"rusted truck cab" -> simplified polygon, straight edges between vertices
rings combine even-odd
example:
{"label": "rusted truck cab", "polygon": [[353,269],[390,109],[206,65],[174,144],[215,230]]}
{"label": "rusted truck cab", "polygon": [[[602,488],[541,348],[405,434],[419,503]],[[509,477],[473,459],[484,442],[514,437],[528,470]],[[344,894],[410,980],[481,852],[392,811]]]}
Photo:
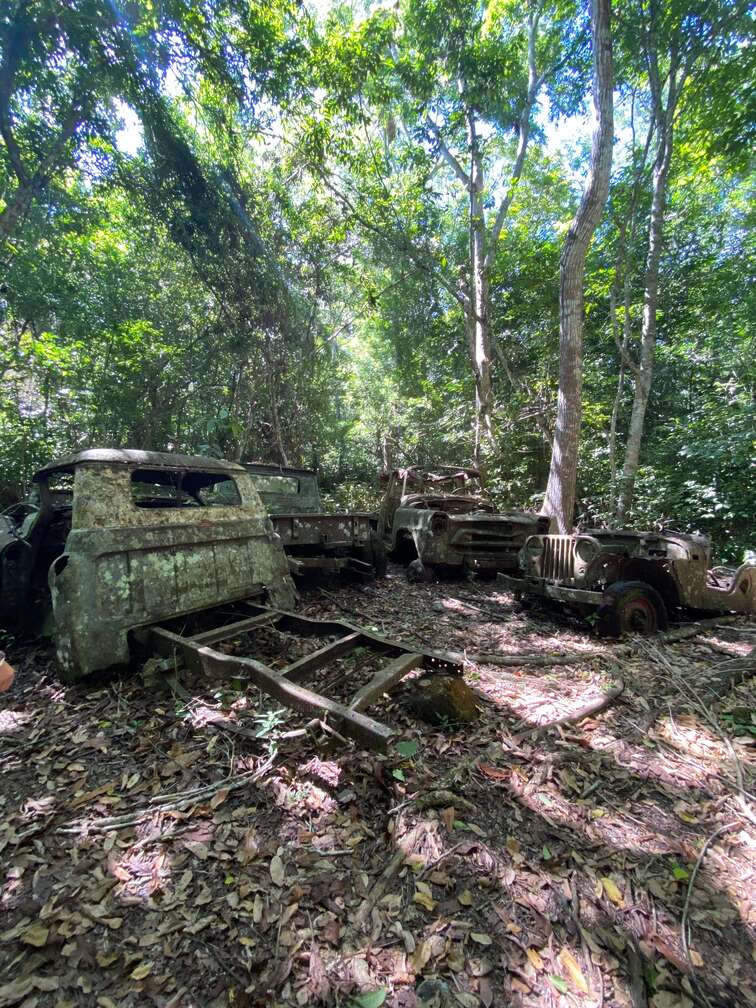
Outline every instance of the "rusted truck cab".
{"label": "rusted truck cab", "polygon": [[669,612],[679,609],[702,611],[756,613],[756,565],[748,562],[735,571],[711,570],[711,548],[707,537],[667,531],[658,532],[600,529],[565,535],[536,535],[529,537],[520,554],[520,574],[516,577],[504,574],[498,579],[507,587],[520,594],[538,595],[570,604],[585,613],[595,613],[597,630],[604,636],[618,636],[625,632],[652,633],[667,628]]}
{"label": "rusted truck cab", "polygon": [[322,510],[317,473],[310,469],[279,466],[273,463],[249,462],[245,466],[269,514],[275,530],[281,538],[292,573],[298,576],[317,573],[335,573],[346,571],[365,576],[382,576],[386,570],[385,548],[376,531],[376,518],[368,513],[329,513]]}
{"label": "rusted truck cab", "polygon": [[57,656],[63,674],[71,679],[130,661],[130,634],[138,627],[250,597],[283,608],[291,608],[296,597],[283,550],[244,467],[217,459],[121,449],[89,449],[46,466],[35,474],[26,517],[15,526],[13,548],[2,553],[2,593],[6,615],[13,571],[20,572],[22,590],[14,605],[42,604],[43,575],[47,574]]}
{"label": "rusted truck cab", "polygon": [[516,571],[519,551],[527,537],[548,527],[548,519],[527,511],[497,511],[486,494],[477,469],[441,465],[433,471],[418,467],[397,469],[388,474],[386,490],[379,518],[379,531],[388,547],[398,558],[408,563],[407,574],[410,580],[427,580],[436,567],[482,572]]}

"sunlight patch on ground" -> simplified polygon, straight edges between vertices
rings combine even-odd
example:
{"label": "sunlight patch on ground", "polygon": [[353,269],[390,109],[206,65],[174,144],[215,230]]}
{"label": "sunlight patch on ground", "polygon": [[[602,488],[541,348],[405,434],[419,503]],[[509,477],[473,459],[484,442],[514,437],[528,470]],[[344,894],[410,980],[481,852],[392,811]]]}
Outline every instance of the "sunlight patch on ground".
{"label": "sunlight patch on ground", "polygon": [[0,736],[5,735],[13,735],[19,733],[23,727],[33,720],[33,715],[28,712],[9,710],[0,710]]}

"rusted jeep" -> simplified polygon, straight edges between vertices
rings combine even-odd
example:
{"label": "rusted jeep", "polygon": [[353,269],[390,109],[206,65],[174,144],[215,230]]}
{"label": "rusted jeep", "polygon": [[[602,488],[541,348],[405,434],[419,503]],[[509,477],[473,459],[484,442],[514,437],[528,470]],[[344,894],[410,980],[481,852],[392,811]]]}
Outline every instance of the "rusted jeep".
{"label": "rusted jeep", "polygon": [[378,530],[386,545],[398,559],[408,563],[407,576],[411,581],[429,580],[436,567],[480,572],[516,571],[519,551],[528,536],[548,528],[548,519],[528,511],[497,512],[484,490],[477,469],[441,465],[433,471],[416,466],[391,472],[380,512]]}
{"label": "rusted jeep", "polygon": [[710,543],[706,537],[669,531],[649,532],[600,529],[565,535],[534,535],[529,537],[520,553],[520,577],[499,574],[499,581],[515,593],[537,595],[570,604],[584,614],[595,613],[597,630],[603,636],[618,636],[627,632],[650,634],[667,628],[669,612],[679,609],[720,612],[756,613],[756,565],[748,562],[735,571],[710,569],[711,555]]}
{"label": "rusted jeep", "polygon": [[324,513],[322,509],[317,473],[313,470],[258,462],[244,464],[269,514],[275,530],[281,538],[293,575],[303,575],[318,572],[332,573],[346,571],[366,576],[383,576],[386,571],[386,552],[382,540],[377,534],[375,517],[367,513]]}
{"label": "rusted jeep", "polygon": [[[46,627],[54,638],[58,662],[65,678],[77,678],[159,652],[173,671],[181,659],[188,667],[212,677],[225,676],[251,683],[283,704],[334,723],[338,731],[372,748],[384,749],[393,734],[391,727],[373,719],[366,711],[406,677],[434,671],[462,675],[460,664],[337,620],[312,620],[291,611],[297,597],[283,548],[247,471],[241,465],[210,458],[120,449],[91,449],[52,463],[35,474],[29,498],[0,515],[0,625],[16,634],[36,634]],[[338,669],[339,698],[317,692],[318,675],[332,681],[334,664]],[[275,656],[261,661],[271,647],[265,635],[276,637]]]}

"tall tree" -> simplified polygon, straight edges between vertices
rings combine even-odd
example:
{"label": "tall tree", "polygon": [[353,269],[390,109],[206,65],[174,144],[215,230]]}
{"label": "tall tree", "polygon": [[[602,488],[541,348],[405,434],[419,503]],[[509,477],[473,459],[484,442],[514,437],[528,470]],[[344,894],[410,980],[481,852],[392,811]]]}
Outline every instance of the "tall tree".
{"label": "tall tree", "polygon": [[624,461],[615,512],[617,523],[624,524],[631,509],[639,465],[647,411],[652,385],[657,327],[660,264],[663,250],[666,211],[674,145],[677,110],[687,91],[694,90],[693,103],[711,99],[710,69],[716,62],[719,82],[722,67],[732,60],[732,44],[745,26],[742,21],[745,9],[739,0],[699,6],[694,2],[680,7],[650,0],[632,12],[633,43],[640,36],[640,54],[648,91],[651,127],[656,143],[645,263],[642,324],[637,363],[630,368],[634,376],[634,395],[625,448]]}
{"label": "tall tree", "polygon": [[[316,168],[326,185],[371,238],[387,245],[411,267],[428,272],[462,315],[464,340],[475,382],[475,460],[495,454],[493,369],[496,356],[491,331],[491,279],[498,248],[525,171],[538,100],[545,88],[552,88],[553,110],[575,101],[575,81],[559,90],[556,86],[559,71],[569,63],[572,71],[580,67],[587,41],[571,5],[538,0],[491,5],[475,0],[434,2],[407,0],[397,16],[381,12],[359,25],[338,23],[338,38],[325,38],[331,60],[324,59],[323,82],[333,94],[352,89],[353,115],[345,121],[342,106],[331,123],[331,144],[319,144],[327,154]],[[338,73],[332,66],[339,53]]]}
{"label": "tall tree", "polygon": [[579,207],[566,238],[560,265],[560,345],[559,384],[556,423],[548,482],[543,507],[544,513],[552,517],[561,533],[571,531],[573,521],[582,411],[582,379],[585,259],[594,232],[600,220],[608,194],[612,159],[613,129],[613,89],[614,81],[611,30],[611,0],[592,0],[591,21],[593,52],[593,102],[595,122],[592,143],[590,176]]}

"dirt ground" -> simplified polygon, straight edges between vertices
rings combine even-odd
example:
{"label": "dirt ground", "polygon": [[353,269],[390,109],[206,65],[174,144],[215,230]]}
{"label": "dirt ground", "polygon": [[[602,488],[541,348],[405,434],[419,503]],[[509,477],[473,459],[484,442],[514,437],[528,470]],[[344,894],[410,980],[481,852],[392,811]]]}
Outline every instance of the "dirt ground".
{"label": "dirt ground", "polygon": [[[394,566],[380,582],[308,588],[302,595],[305,614],[352,620],[426,648],[495,654],[586,652],[570,664],[497,666],[465,662],[464,679],[477,695],[478,715],[472,724],[432,726],[410,716],[401,689],[367,713],[396,727],[400,745],[379,757],[318,728],[295,734],[308,721],[258,694],[183,676],[178,692],[154,670],[86,685],[62,686],[56,679],[51,652],[40,647],[9,649],[18,679],[0,699],[0,1005],[192,1008],[314,1006],[417,1008],[574,1006],[619,1008],[756,1005],[756,822],[753,778],[755,622],[742,618],[703,627],[699,635],[674,644],[638,639],[623,650],[591,638],[585,626],[554,611],[522,611],[490,582],[445,582],[411,587]],[[600,714],[550,727],[612,687],[625,688]],[[342,662],[315,686],[339,696],[351,668]],[[367,670],[352,668],[359,686]]]}

